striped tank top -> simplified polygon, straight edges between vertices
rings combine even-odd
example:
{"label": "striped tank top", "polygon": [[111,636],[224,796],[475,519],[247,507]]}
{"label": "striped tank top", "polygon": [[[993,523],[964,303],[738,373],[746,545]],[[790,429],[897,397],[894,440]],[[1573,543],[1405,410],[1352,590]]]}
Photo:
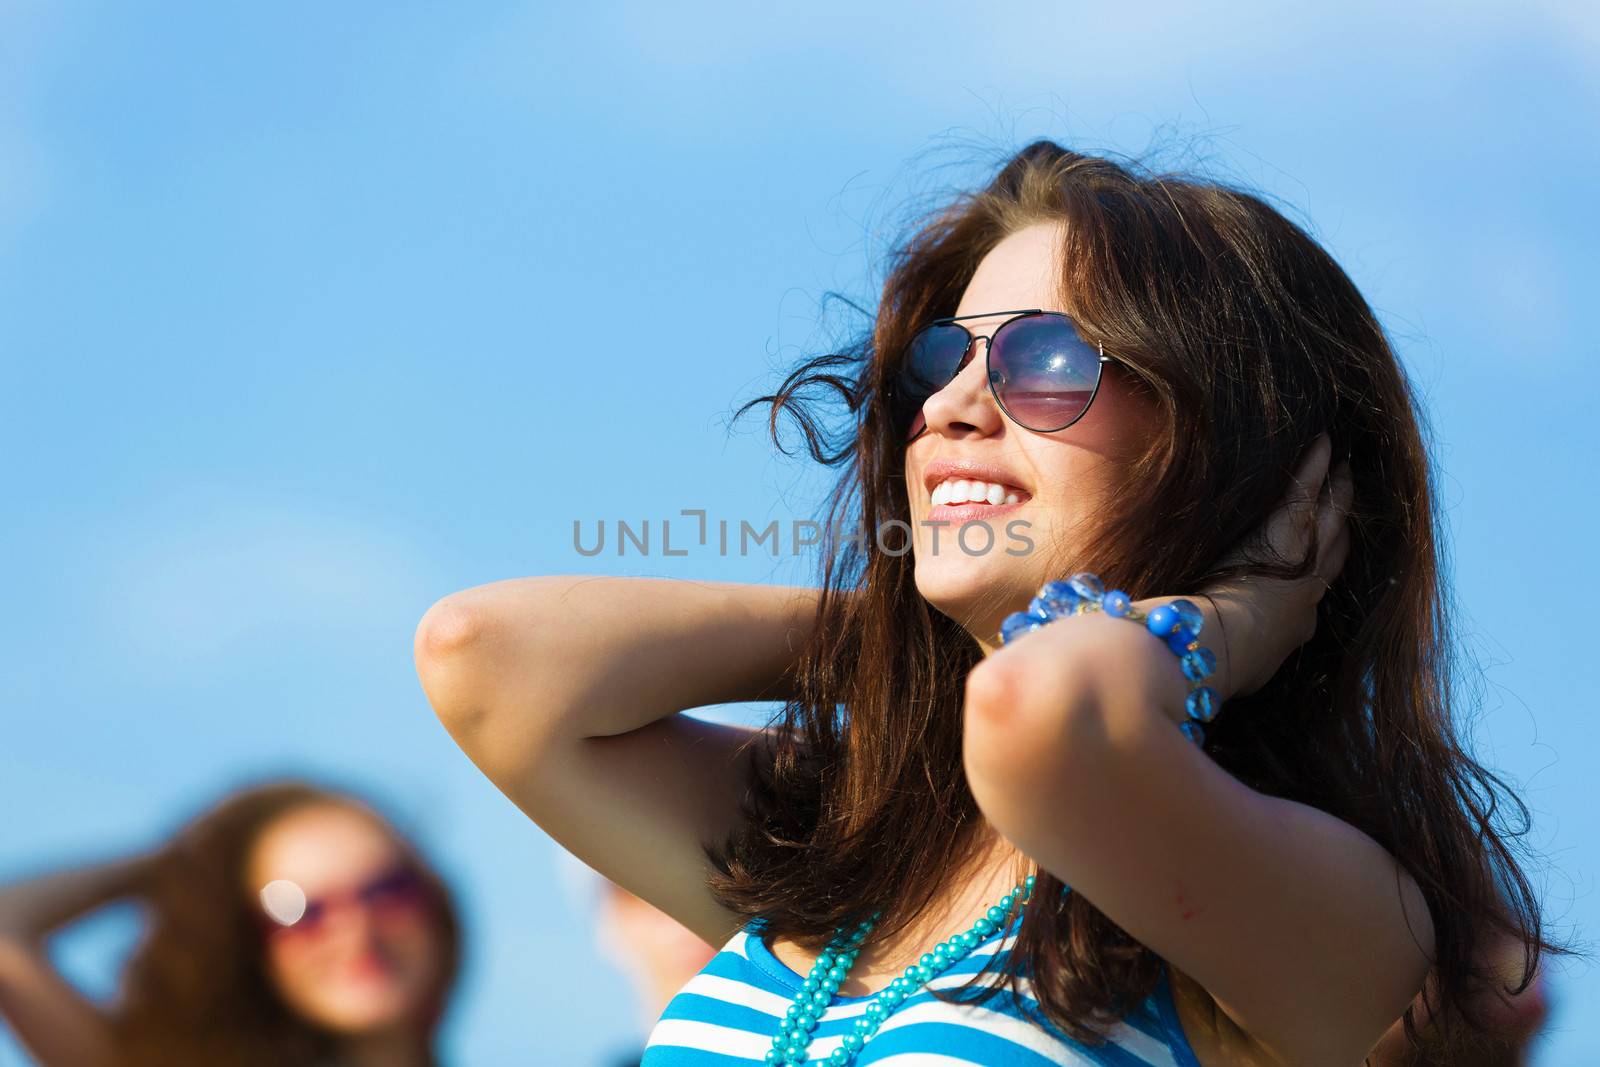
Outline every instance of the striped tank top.
{"label": "striped tank top", "polygon": [[[894,1009],[856,1056],[855,1067],[1197,1067],[1201,1067],[1182,1030],[1164,963],[1156,989],[1109,1031],[1109,1041],[1099,1046],[1078,1042],[1045,1019],[1034,1000],[1026,973],[1018,981],[1022,1004],[1005,984],[982,1005],[940,1002],[927,990],[959,988],[996,956],[982,982],[992,986],[999,978],[993,971],[1004,965],[1022,919],[1019,913],[1001,930]],[[783,1016],[805,978],[776,957],[760,935],[759,919],[750,921],[672,998],[648,1038],[640,1067],[755,1067],[762,1064]],[[808,1049],[808,1064],[825,1063],[876,994],[835,997],[821,1016]]]}

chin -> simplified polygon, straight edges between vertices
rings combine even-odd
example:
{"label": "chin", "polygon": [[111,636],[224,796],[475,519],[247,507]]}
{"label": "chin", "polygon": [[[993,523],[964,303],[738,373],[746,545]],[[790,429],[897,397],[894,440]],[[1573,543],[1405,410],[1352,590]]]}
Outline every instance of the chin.
{"label": "chin", "polygon": [[1017,561],[1003,555],[967,556],[959,552],[953,556],[943,555],[936,557],[918,559],[914,574],[917,591],[931,606],[968,629],[978,640],[993,637],[1006,615],[1026,607],[1029,586],[1026,577],[1013,566],[1004,566]]}
{"label": "chin", "polygon": [[351,1037],[394,1030],[413,1017],[412,1005],[400,1002],[379,1004],[345,1004],[325,1014],[321,1021],[328,1029]]}
{"label": "chin", "polygon": [[318,1022],[327,1029],[350,1036],[392,1030],[405,1024],[417,1016],[421,1000],[397,982],[381,988],[351,989],[331,992],[313,1012]]}

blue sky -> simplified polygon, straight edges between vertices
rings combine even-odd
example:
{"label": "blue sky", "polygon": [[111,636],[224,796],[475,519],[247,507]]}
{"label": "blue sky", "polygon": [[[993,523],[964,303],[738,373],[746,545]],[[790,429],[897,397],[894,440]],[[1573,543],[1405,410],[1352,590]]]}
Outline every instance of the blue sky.
{"label": "blue sky", "polygon": [[[570,993],[615,987],[559,877],[550,843],[466,763],[427,710],[410,661],[413,626],[433,599],[458,588],[520,574],[597,572],[758,581],[806,581],[793,557],[582,557],[571,548],[572,519],[655,520],[701,506],[714,518],[803,518],[817,497],[816,472],[773,453],[756,417],[729,428],[729,413],[790,363],[860,323],[820,299],[834,289],[871,308],[882,253],[906,204],[981,178],[996,157],[1037,137],[1185,165],[1265,190],[1328,245],[1382,315],[1425,399],[1435,440],[1466,648],[1478,663],[1482,703],[1471,719],[1481,755],[1519,785],[1534,814],[1535,877],[1556,933],[1585,935],[1599,921],[1600,809],[1588,765],[1599,754],[1585,602],[1600,583],[1595,560],[1596,346],[1579,302],[1600,283],[1593,187],[1600,160],[1600,14],[1582,3],[1356,5],[1289,13],[1270,5],[808,4],[802,14],[732,5],[368,4],[126,5],[0,0],[0,475],[7,504],[0,532],[7,610],[0,614],[0,877],[150,843],[231,784],[281,770],[321,776],[375,793],[458,883],[471,915],[470,961],[445,1041],[453,1063],[595,1062],[619,1047],[606,996]],[[1600,1024],[1577,1008],[1600,1000],[1600,974],[1583,963],[1555,968],[1557,1012],[1537,1065],[1600,1062]],[[123,911],[63,937],[60,958],[89,989],[104,992],[133,925]],[[0,1064],[25,1062],[0,1034]]]}

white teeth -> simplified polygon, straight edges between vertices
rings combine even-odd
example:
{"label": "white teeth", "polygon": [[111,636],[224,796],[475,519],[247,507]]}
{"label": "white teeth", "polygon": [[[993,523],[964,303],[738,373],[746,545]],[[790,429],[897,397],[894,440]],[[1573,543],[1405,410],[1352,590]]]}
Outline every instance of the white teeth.
{"label": "white teeth", "polygon": [[1002,484],[962,479],[954,479],[940,483],[932,490],[931,505],[958,505],[969,502],[986,503],[992,506],[1019,503],[1019,495]]}

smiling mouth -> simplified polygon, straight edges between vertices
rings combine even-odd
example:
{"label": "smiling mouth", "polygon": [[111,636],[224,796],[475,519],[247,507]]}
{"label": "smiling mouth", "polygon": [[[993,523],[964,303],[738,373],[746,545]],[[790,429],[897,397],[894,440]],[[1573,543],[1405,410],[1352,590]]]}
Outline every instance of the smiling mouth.
{"label": "smiling mouth", "polygon": [[1030,494],[1016,486],[1001,483],[955,478],[949,478],[937,485],[931,490],[929,518],[936,521],[963,521],[1001,514],[1018,508],[1030,498]]}
{"label": "smiling mouth", "polygon": [[970,502],[958,504],[939,504],[930,508],[927,517],[929,521],[963,522],[994,517],[1019,510],[1025,501],[1018,500],[1011,503],[1003,503],[998,505]]}

